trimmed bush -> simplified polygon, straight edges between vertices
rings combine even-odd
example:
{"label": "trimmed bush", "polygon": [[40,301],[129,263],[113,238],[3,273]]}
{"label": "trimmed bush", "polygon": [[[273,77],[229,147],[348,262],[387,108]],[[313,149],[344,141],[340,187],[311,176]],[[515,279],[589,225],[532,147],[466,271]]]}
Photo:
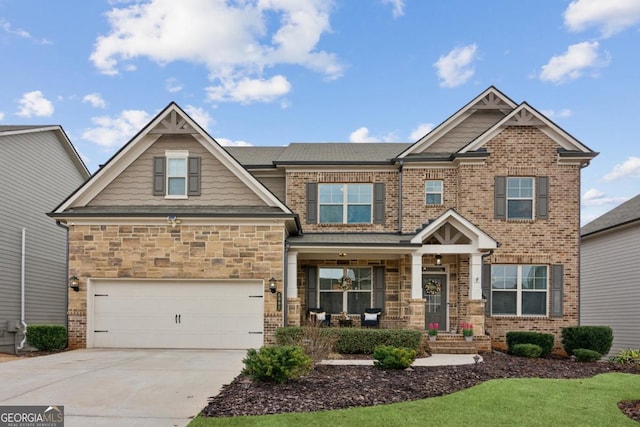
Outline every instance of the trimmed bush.
{"label": "trimmed bush", "polygon": [[375,348],[373,355],[374,359],[374,366],[383,369],[405,369],[411,366],[416,357],[416,350],[408,348],[401,348],[390,346],[380,345]]}
{"label": "trimmed bush", "polygon": [[602,358],[602,354],[592,350],[586,349],[574,349],[573,352],[577,362],[594,362],[598,361]]}
{"label": "trimmed bush", "polygon": [[513,347],[518,344],[534,344],[540,347],[542,351],[540,355],[541,357],[545,357],[550,354],[553,349],[554,341],[554,335],[546,333],[542,333],[527,331],[512,331],[506,333],[506,339],[509,353],[513,353]]}
{"label": "trimmed bush", "polygon": [[640,365],[640,349],[628,349],[619,351],[616,355],[610,357],[609,360],[610,362],[622,364],[629,364],[634,363]]}
{"label": "trimmed bush", "polygon": [[29,325],[27,328],[27,344],[41,351],[55,351],[65,349],[67,342],[67,332],[65,327],[60,325]]}
{"label": "trimmed bush", "polygon": [[571,356],[575,349],[586,349],[595,351],[603,355],[608,353],[611,348],[613,340],[613,332],[611,328],[607,326],[577,326],[562,328],[562,343],[565,350]]}
{"label": "trimmed bush", "polygon": [[[372,354],[377,346],[382,345],[411,348],[417,351],[421,348],[423,336],[420,331],[400,329],[372,329],[350,328],[321,328],[320,333],[335,337],[335,342],[333,346],[333,351],[342,354]],[[304,332],[302,327],[277,328],[275,333],[277,345],[301,345],[304,336]]]}
{"label": "trimmed bush", "polygon": [[539,358],[542,352],[542,348],[538,345],[534,344],[515,344],[512,349],[512,354],[519,356],[530,358]]}
{"label": "trimmed bush", "polygon": [[302,348],[297,346],[274,346],[270,347],[262,347],[258,352],[254,349],[248,349],[247,356],[243,361],[245,367],[241,373],[249,376],[256,381],[269,381],[279,383],[284,383],[292,379],[298,378],[306,374],[311,370],[312,364],[311,358],[305,354]]}

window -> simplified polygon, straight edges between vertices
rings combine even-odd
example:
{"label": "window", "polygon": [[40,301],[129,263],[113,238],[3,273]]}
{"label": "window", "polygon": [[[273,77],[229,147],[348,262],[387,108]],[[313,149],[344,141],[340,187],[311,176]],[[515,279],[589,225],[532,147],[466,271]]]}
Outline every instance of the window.
{"label": "window", "polygon": [[548,269],[546,265],[491,265],[491,315],[547,316]]}
{"label": "window", "polygon": [[187,184],[188,172],[187,168],[188,156],[188,151],[166,151],[165,153],[167,165],[166,182],[166,198],[186,198],[187,194]]}
{"label": "window", "polygon": [[371,307],[372,299],[372,268],[319,268],[319,297],[318,306],[330,313],[340,313],[344,311],[350,314],[355,314],[364,313],[365,308]]}
{"label": "window", "polygon": [[512,219],[533,219],[534,205],[533,207],[534,193],[534,179],[530,177],[507,177],[507,218]]}
{"label": "window", "polygon": [[162,196],[169,199],[185,199],[190,196],[200,196],[200,174],[201,157],[189,157],[189,152],[185,150],[166,150],[164,156],[153,157],[153,196]]}
{"label": "window", "polygon": [[326,223],[347,224],[356,223],[371,223],[372,219],[372,184],[319,184],[319,223]]}
{"label": "window", "polygon": [[442,205],[443,181],[439,180],[426,180],[425,183],[425,204],[430,205]]}

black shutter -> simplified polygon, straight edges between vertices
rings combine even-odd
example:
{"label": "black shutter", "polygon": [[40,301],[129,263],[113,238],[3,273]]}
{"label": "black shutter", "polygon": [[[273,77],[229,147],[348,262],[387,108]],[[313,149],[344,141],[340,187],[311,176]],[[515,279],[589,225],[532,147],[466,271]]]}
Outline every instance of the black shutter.
{"label": "black shutter", "polygon": [[200,171],[201,157],[188,157],[188,196],[200,196],[200,178],[201,174]]}
{"label": "black shutter", "polygon": [[306,196],[307,200],[306,219],[306,224],[318,224],[318,183],[306,183]]}
{"label": "black shutter", "polygon": [[562,317],[563,315],[563,265],[559,264],[560,265],[552,265],[551,299],[551,317]]}
{"label": "black shutter", "polygon": [[166,157],[153,157],[153,196],[165,196],[165,183]]}
{"label": "black shutter", "polygon": [[494,186],[494,213],[495,219],[506,219],[506,176],[496,176]]}
{"label": "black shutter", "polygon": [[374,183],[373,194],[374,198],[373,215],[373,224],[384,224],[385,220],[385,183]]}
{"label": "black shutter", "polygon": [[311,307],[318,307],[318,303],[317,276],[318,269],[314,266],[308,266],[305,271],[306,293],[306,304],[307,310]]}
{"label": "black shutter", "polygon": [[536,184],[536,219],[548,219],[548,184],[549,178],[546,176],[537,177]]}
{"label": "black shutter", "polygon": [[386,288],[385,279],[385,266],[374,266],[373,269],[373,308],[381,308],[384,312],[385,302],[385,292]]}
{"label": "black shutter", "polygon": [[490,316],[491,314],[491,264],[482,264],[482,279],[481,283],[482,291],[482,296],[485,301],[485,316]]}

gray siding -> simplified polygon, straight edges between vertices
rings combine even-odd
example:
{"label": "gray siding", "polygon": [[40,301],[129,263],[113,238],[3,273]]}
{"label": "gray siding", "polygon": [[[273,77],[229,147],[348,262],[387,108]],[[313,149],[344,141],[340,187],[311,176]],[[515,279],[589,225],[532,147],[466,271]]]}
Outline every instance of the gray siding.
{"label": "gray siding", "polygon": [[506,116],[500,112],[492,111],[483,111],[481,110],[474,113],[469,117],[442,137],[423,152],[442,153],[451,153],[456,152],[462,148],[504,117]]}
{"label": "gray siding", "polygon": [[269,177],[257,176],[256,178],[264,185],[275,195],[282,201],[286,201],[286,193],[285,178],[284,176],[278,177]]}
{"label": "gray siding", "polygon": [[640,224],[634,227],[594,236],[583,240],[581,248],[580,292],[580,324],[585,325],[606,325],[612,327],[614,335],[613,344],[610,355],[620,350],[630,348],[640,349],[640,334],[638,328],[638,313],[640,309],[640,254]]}
{"label": "gray siding", "polygon": [[[164,135],[137,159],[87,205],[92,206],[171,205],[183,205],[196,206],[200,205],[223,206],[265,206],[264,202],[223,164],[190,135]],[[188,150],[191,157],[197,156],[201,157],[201,195],[182,200],[168,200],[161,196],[153,196],[153,157],[158,156],[164,156],[166,150]]]}
{"label": "gray siding", "polygon": [[[54,221],[46,215],[79,186],[85,179],[73,163],[53,131],[15,135],[0,135],[0,184],[0,214],[2,218],[0,224],[0,329],[10,320],[15,321],[20,319],[20,279],[22,227],[26,228],[25,273],[26,320],[29,325],[46,323],[66,325],[67,295],[66,242],[66,231],[56,225]],[[10,333],[0,337],[0,351],[13,351],[16,334]]]}

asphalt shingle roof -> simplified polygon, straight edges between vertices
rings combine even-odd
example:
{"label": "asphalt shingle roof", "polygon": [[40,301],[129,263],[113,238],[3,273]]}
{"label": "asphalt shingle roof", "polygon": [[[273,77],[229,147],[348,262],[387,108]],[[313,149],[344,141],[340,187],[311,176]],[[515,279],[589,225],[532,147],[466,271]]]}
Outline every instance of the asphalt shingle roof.
{"label": "asphalt shingle roof", "polygon": [[632,222],[640,220],[640,194],[633,198],[604,214],[581,228],[581,236],[584,236]]}
{"label": "asphalt shingle roof", "polygon": [[290,236],[287,240],[293,247],[298,246],[321,246],[325,245],[332,246],[404,246],[410,247],[414,245],[409,242],[413,235],[402,235],[391,233],[307,233],[300,236]]}

